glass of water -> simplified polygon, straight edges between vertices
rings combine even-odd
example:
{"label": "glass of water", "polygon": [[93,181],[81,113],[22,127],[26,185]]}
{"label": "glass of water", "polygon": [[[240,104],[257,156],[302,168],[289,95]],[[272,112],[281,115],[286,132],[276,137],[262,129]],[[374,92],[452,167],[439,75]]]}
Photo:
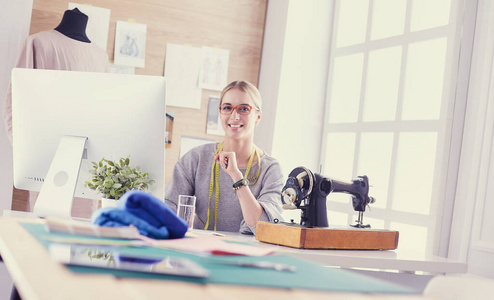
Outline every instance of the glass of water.
{"label": "glass of water", "polygon": [[183,195],[179,195],[177,211],[177,215],[184,220],[185,220],[188,225],[189,230],[193,228],[193,224],[195,215],[195,206],[196,198],[195,196]]}

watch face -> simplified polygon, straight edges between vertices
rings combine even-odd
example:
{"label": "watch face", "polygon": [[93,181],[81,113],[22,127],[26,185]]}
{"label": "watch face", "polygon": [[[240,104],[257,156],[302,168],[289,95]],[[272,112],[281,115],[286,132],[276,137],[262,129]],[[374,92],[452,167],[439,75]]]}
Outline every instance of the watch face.
{"label": "watch face", "polygon": [[233,187],[235,190],[238,189],[243,186],[247,186],[249,183],[249,181],[245,178],[242,179],[233,184]]}

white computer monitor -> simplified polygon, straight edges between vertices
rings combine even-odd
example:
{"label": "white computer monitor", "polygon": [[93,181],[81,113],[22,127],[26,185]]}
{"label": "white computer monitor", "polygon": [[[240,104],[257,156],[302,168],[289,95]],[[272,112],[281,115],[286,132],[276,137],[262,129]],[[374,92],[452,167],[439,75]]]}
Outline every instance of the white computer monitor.
{"label": "white computer monitor", "polygon": [[73,196],[92,199],[99,199],[103,196],[84,187],[84,181],[89,178],[88,170],[92,168],[92,160],[97,162],[104,158],[115,160],[130,155],[131,166],[139,165],[156,183],[150,187],[150,192],[160,199],[164,199],[165,97],[165,79],[161,76],[154,76],[32,69],[13,69],[12,76],[13,163],[14,186],[19,189],[41,192],[35,205],[34,213],[43,217],[51,216],[70,217]]}

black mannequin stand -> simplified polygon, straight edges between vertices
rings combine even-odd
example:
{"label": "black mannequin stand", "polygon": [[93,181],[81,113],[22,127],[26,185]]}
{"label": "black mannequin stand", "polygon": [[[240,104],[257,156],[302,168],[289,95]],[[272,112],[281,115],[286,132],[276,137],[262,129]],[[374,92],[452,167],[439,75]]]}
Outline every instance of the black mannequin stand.
{"label": "black mannequin stand", "polygon": [[86,34],[86,28],[88,20],[88,16],[81,12],[78,8],[73,8],[75,9],[65,11],[62,19],[60,24],[54,30],[58,31],[68,37],[82,42],[91,43]]}

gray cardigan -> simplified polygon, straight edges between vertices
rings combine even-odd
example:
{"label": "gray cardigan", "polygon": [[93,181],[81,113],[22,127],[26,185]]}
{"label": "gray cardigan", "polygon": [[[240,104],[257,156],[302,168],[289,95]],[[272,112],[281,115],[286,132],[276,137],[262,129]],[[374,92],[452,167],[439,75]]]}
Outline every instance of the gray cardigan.
{"label": "gray cardigan", "polygon": [[[175,165],[173,175],[166,188],[165,201],[172,209],[176,210],[179,195],[196,195],[196,212],[193,229],[204,229],[207,220],[208,200],[211,176],[211,166],[213,162],[213,155],[216,150],[216,144],[212,143],[195,147],[184,155]],[[280,164],[273,158],[265,154],[261,158],[261,171],[258,181],[254,184],[249,186],[252,192],[264,210],[259,221],[272,221],[276,218],[282,221],[281,192],[284,182]],[[218,231],[238,232],[255,234],[256,227],[248,226],[244,220],[239,201],[232,187],[233,182],[230,176],[220,168],[219,175],[219,193],[217,227]],[[214,230],[215,206],[215,190],[214,185],[210,206],[209,230]],[[256,176],[258,171],[258,162],[251,166],[249,177]],[[239,169],[244,175],[246,169]]]}

